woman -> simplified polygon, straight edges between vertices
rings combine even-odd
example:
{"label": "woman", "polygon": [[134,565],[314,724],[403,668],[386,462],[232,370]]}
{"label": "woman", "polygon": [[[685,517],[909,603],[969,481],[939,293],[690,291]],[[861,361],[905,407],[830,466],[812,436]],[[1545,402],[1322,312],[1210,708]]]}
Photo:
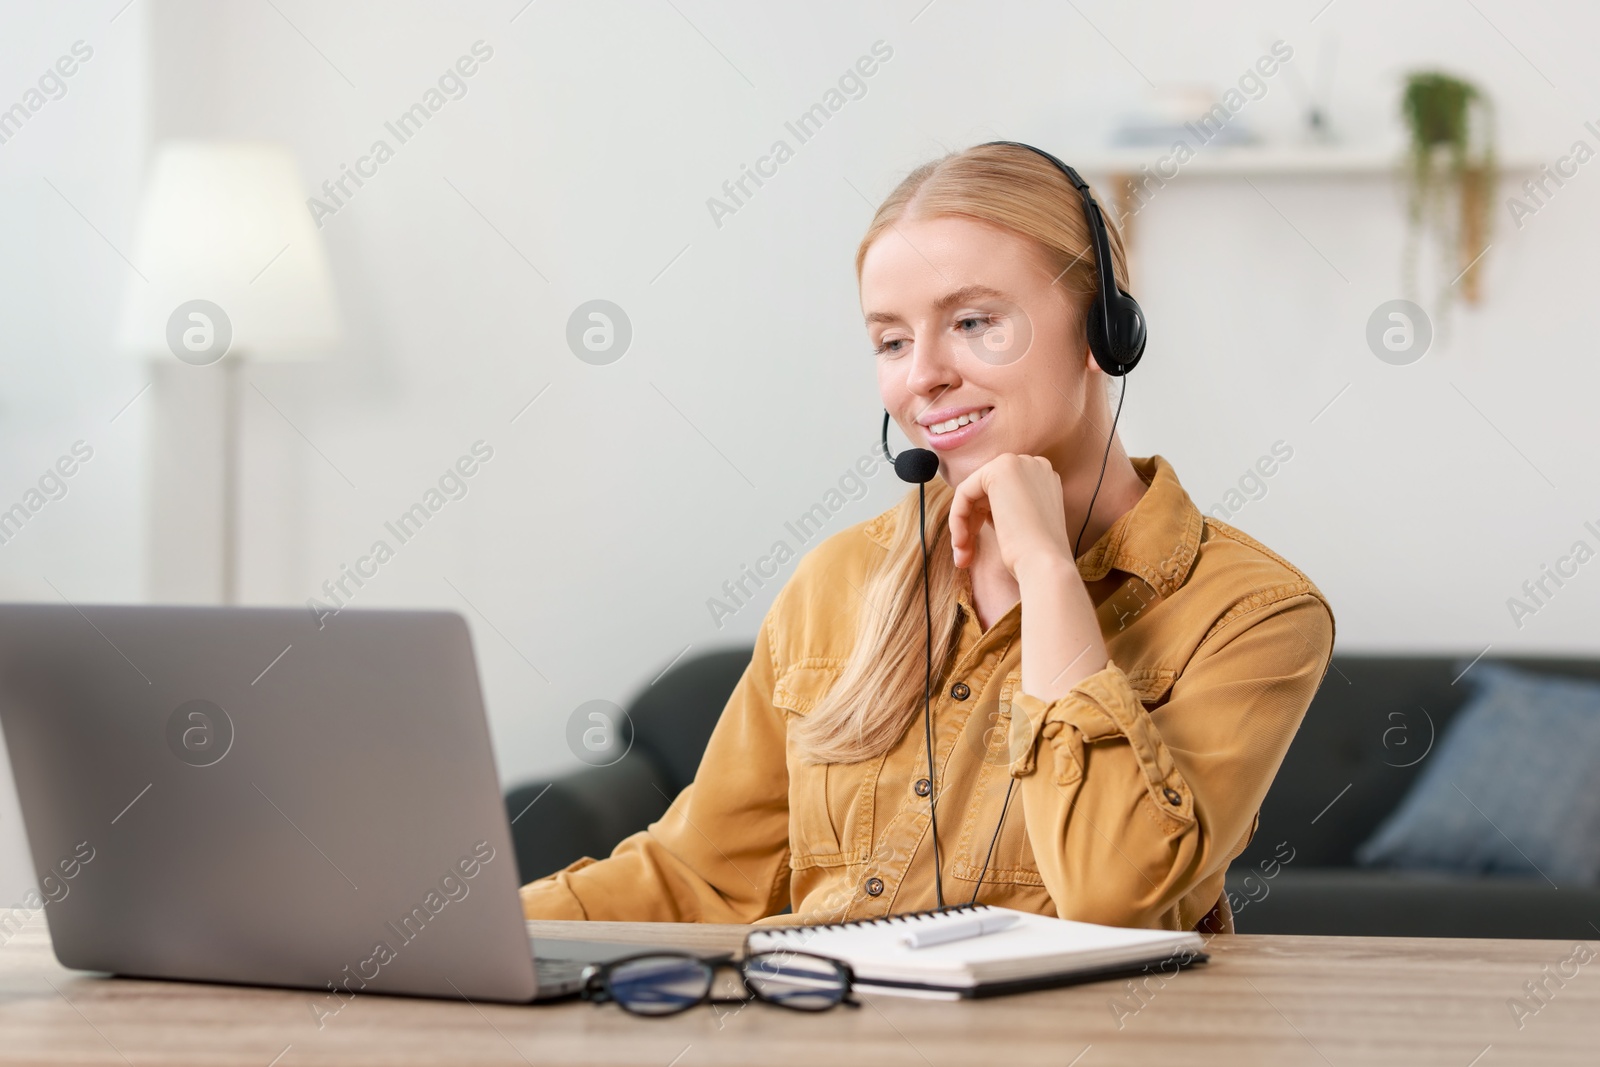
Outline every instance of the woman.
{"label": "woman", "polygon": [[[938,455],[938,475],[926,485],[934,676],[931,726],[924,727],[925,616],[917,489],[881,515],[831,536],[802,558],[758,629],[754,655],[716,725],[696,777],[661,818],[598,861],[586,857],[521,889],[528,918],[785,923],[865,918],[971,900],[1105,924],[1232,932],[1223,874],[1255,832],[1258,808],[1330,660],[1335,620],[1321,591],[1291,564],[1231,526],[1200,514],[1163,457],[1128,458],[1115,434],[1106,375],[1088,349],[1085,318],[1099,282],[1084,201],[1055,165],[1022,145],[979,145],[913,170],[879,209],[857,252],[858,281],[884,407],[911,443]],[[1116,284],[1129,289],[1121,238],[1110,230]],[[929,781],[926,737],[931,736],[936,773]]]}

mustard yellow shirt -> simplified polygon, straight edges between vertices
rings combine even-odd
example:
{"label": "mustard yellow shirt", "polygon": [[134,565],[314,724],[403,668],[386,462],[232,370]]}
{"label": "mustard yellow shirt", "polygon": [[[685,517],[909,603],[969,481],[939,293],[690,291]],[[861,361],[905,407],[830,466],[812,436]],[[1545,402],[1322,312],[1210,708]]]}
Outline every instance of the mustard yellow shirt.
{"label": "mustard yellow shirt", "polygon": [[[1021,690],[1020,602],[984,631],[963,588],[959,645],[951,669],[932,690],[935,755],[941,778],[937,823],[946,903],[969,900],[1000,816],[1008,778],[1017,780],[978,899],[1021,910],[1113,925],[1232,932],[1223,886],[1225,870],[1255,834],[1259,807],[1330,661],[1335,629],[1331,608],[1318,588],[1292,564],[1233,527],[1200,513],[1163,456],[1131,459],[1148,490],[1078,561],[1110,655],[1107,665],[1049,704]],[[895,523],[918,521],[914,489],[893,508],[824,539],[801,559],[758,628],[753,657],[719,719],[696,775],[659,820],[622,841],[605,860],[585,857],[520,889],[527,918],[762,923],[855,919],[936,906],[921,709],[895,748],[881,757],[852,765],[801,762],[788,731],[835,681],[851,649],[866,576],[886,552]]]}

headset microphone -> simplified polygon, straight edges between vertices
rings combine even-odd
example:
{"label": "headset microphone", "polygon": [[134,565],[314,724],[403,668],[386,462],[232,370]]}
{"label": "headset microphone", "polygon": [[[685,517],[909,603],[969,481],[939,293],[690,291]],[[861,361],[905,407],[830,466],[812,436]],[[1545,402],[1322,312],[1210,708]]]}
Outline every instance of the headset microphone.
{"label": "headset microphone", "polygon": [[[1137,365],[1144,351],[1147,336],[1144,315],[1136,300],[1116,284],[1108,235],[1103,215],[1088,185],[1075,170],[1049,153],[1021,142],[995,141],[981,147],[1004,145],[1026,149],[1049,161],[1063,173],[1082,198],[1098,279],[1097,292],[1089,307],[1085,332],[1090,351],[1101,370],[1111,377],[1123,377]],[[933,841],[937,906],[945,908],[936,815],[937,779],[935,775],[931,719],[931,669],[932,647],[931,595],[929,587],[925,484],[938,472],[939,459],[931,449],[907,448],[897,456],[889,451],[887,433],[890,415],[885,409],[881,444],[899,479],[919,486],[919,532],[921,541],[926,630],[924,720],[929,785],[930,829]],[[1103,479],[1126,389],[1124,380],[1103,458],[1099,477],[1072,549],[1076,558]],[[974,905],[1008,809],[1016,778],[1010,778],[1001,812],[968,906]]]}
{"label": "headset microphone", "polygon": [[938,472],[939,461],[936,454],[931,450],[919,448],[910,448],[903,451],[892,460],[897,476],[903,481],[914,484],[922,484],[931,480]]}

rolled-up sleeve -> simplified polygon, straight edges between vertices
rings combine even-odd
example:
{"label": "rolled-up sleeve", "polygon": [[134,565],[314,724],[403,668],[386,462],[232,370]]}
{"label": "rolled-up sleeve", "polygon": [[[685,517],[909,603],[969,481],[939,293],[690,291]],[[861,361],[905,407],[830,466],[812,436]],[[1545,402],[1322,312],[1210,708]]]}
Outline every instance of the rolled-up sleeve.
{"label": "rolled-up sleeve", "polygon": [[772,703],[776,671],[770,630],[783,598],[781,594],[758,629],[754,653],[715,726],[693,782],[680,792],[660,819],[619,843],[607,859],[582,858],[560,871],[522,886],[520,893],[525,917],[532,919],[746,923],[781,910],[788,901],[788,781],[783,714]]}
{"label": "rolled-up sleeve", "polygon": [[1179,899],[1224,867],[1244,844],[1261,803],[1328,667],[1335,627],[1326,603],[1313,594],[1301,594],[1251,609],[1222,625],[1203,642],[1173,683],[1167,702],[1149,712],[1115,659],[1049,704],[1020,690],[1013,698],[1011,774],[1018,780],[1030,845],[1059,917],[1121,926],[1156,927]]}

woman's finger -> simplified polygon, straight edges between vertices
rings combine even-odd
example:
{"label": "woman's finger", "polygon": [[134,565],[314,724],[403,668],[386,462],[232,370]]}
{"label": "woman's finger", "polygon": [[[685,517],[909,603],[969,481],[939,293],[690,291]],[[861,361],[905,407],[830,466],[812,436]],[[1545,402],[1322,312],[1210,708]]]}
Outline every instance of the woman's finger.
{"label": "woman's finger", "polygon": [[948,523],[951,534],[953,550],[957,566],[961,566],[960,557],[965,543],[969,509],[968,496],[964,489],[973,479],[969,476],[954,492]]}
{"label": "woman's finger", "polygon": [[986,488],[983,484],[984,469],[980,468],[967,478],[956,488],[952,503],[949,522],[955,562],[958,567],[967,567],[977,528],[986,520],[989,513]]}

